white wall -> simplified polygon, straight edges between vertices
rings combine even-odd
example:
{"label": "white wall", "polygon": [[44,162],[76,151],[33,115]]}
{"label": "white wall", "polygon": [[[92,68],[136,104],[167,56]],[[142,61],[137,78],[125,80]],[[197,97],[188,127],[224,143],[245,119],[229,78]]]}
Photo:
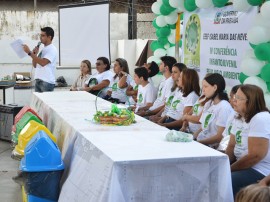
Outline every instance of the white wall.
{"label": "white wall", "polygon": [[[13,75],[14,72],[30,72],[34,75],[34,70],[31,64],[31,58],[27,57],[23,59],[18,58],[10,46],[10,43],[16,39],[21,38],[31,49],[36,45],[39,40],[40,27],[49,26],[54,27],[55,33],[53,44],[58,47],[58,11],[10,11],[6,10],[0,12],[0,46],[2,51],[0,51],[0,79],[7,75]],[[136,61],[147,41],[148,40],[127,41],[128,35],[128,18],[127,14],[118,14],[114,13],[110,15],[110,29],[111,43],[110,48],[112,62],[118,57],[122,57],[128,60],[130,71],[132,74]],[[70,85],[79,73],[79,69],[57,69],[56,74],[56,78],[61,75],[65,77],[68,83]],[[146,15],[141,13],[140,19],[149,18],[150,14]],[[137,33],[143,37],[143,34],[150,36],[149,32],[147,33]],[[78,66],[75,68],[79,68],[80,62],[78,62]],[[153,30],[153,36],[154,34],[154,28]]]}

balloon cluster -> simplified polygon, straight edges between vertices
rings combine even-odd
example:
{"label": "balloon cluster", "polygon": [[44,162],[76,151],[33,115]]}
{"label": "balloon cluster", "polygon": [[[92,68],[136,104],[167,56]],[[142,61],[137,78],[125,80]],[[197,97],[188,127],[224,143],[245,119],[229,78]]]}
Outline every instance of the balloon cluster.
{"label": "balloon cluster", "polygon": [[[248,84],[253,84],[261,87],[264,92],[266,103],[270,109],[270,37],[269,33],[270,29],[270,24],[268,21],[270,18],[270,0],[233,0],[233,6],[236,11],[247,12],[252,6],[258,6],[262,4],[260,12],[255,18],[253,27],[247,33],[251,48],[247,50],[240,66],[241,71],[239,79],[241,83]],[[150,46],[155,55],[148,58],[147,62],[156,61],[154,62],[160,63],[160,57],[166,55],[175,56],[175,29],[178,18],[178,14],[186,11],[190,12],[194,11],[198,8],[202,9],[216,7],[222,7],[226,5],[229,0],[158,0],[152,4],[152,12],[158,16],[153,20],[153,25],[156,29],[157,40],[153,41]],[[180,41],[179,47],[182,47],[182,41]],[[180,56],[182,52],[180,48],[179,52]],[[180,31],[184,30],[181,26]]]}
{"label": "balloon cluster", "polygon": [[[261,7],[260,12],[256,16],[253,23],[252,27],[248,30],[247,35],[248,40],[250,44],[251,48],[247,50],[241,63],[240,67],[242,72],[240,74],[240,82],[244,84],[253,84],[261,87],[264,93],[266,104],[270,109],[270,47],[270,37],[269,33],[270,29],[270,25],[268,21],[270,18],[270,1],[266,1]],[[255,6],[260,4],[263,0],[245,0],[250,4]]]}
{"label": "balloon cluster", "polygon": [[[157,40],[152,41],[150,47],[154,54],[154,55],[148,58],[147,63],[154,61],[159,64],[160,62],[160,57],[167,55],[170,56],[175,56],[176,23],[178,20],[178,13],[181,13],[185,11],[184,4],[184,0],[158,0],[153,3],[151,8],[153,13],[157,16],[152,23],[156,31]],[[179,43],[179,47],[183,46],[182,45],[182,41],[180,39]],[[183,49],[179,48],[179,54],[181,55]],[[182,24],[179,30],[183,30]],[[183,14],[180,18],[182,19]]]}

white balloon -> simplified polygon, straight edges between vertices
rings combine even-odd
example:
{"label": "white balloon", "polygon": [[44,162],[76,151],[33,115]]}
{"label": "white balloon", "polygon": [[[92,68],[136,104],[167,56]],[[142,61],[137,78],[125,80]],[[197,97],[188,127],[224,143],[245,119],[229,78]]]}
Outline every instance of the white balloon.
{"label": "white balloon", "polygon": [[259,13],[255,16],[253,24],[255,26],[261,26],[266,28],[270,28],[270,26],[269,19],[265,19],[262,15],[263,14]]}
{"label": "white balloon", "polygon": [[212,1],[213,0],[195,0],[195,3],[197,7],[202,8],[207,8],[214,7],[214,5]]}
{"label": "white balloon", "polygon": [[162,63],[161,62],[160,58],[155,56],[151,56],[147,59],[147,63],[151,63],[153,61],[157,63],[158,64]]}
{"label": "white balloon", "polygon": [[259,59],[253,58],[245,58],[241,63],[240,68],[243,73],[248,76],[256,76],[260,74],[262,67],[266,64],[262,61],[257,60]]}
{"label": "white balloon", "polygon": [[[167,49],[167,55],[170,56],[175,57],[175,46],[173,46]],[[179,56],[183,55],[182,54],[182,50],[183,49],[179,48]]]}
{"label": "white balloon", "polygon": [[170,44],[168,43],[164,45],[164,48],[167,50],[170,46]]}
{"label": "white balloon", "polygon": [[175,44],[175,34],[171,33],[168,37],[168,41],[172,44]]}
{"label": "white balloon", "polygon": [[163,4],[163,1],[161,0],[157,0],[158,3]]}
{"label": "white balloon", "polygon": [[163,27],[167,25],[167,24],[163,15],[159,15],[156,19],[156,23],[159,27]]}
{"label": "white balloon", "polygon": [[244,59],[247,58],[256,58],[255,54],[253,49],[250,49],[246,50],[246,51],[244,55]]}
{"label": "white balloon", "polygon": [[253,6],[249,4],[247,0],[234,0],[233,2],[233,6],[235,10],[244,12],[245,11],[246,11]]}
{"label": "white balloon", "polygon": [[159,15],[160,13],[160,8],[162,4],[158,2],[154,2],[151,7],[151,9],[153,13]]}
{"label": "white balloon", "polygon": [[184,4],[184,0],[169,0],[169,2],[170,6],[174,8],[181,9],[183,12],[185,9]]}
{"label": "white balloon", "polygon": [[157,48],[154,52],[154,56],[158,58],[159,58],[166,55],[166,50],[164,49],[160,48],[158,50]]}
{"label": "white balloon", "polygon": [[244,82],[242,83],[245,84],[250,84],[255,85],[259,87],[263,90],[264,94],[267,90],[267,86],[264,80],[256,76],[253,76],[246,78]]}
{"label": "white balloon", "polygon": [[262,18],[268,19],[269,22],[270,16],[270,1],[266,1],[261,7],[260,11],[262,16],[264,17]]}
{"label": "white balloon", "polygon": [[168,24],[172,25],[176,23],[178,19],[178,14],[175,12],[170,13],[169,15],[165,16],[165,22]]}
{"label": "white balloon", "polygon": [[249,31],[248,29],[247,35],[248,41],[253,44],[257,45],[261,43],[268,43],[266,42],[270,41],[270,34],[269,34],[267,29],[261,26],[256,26],[252,27]]}
{"label": "white balloon", "polygon": [[265,102],[268,109],[270,109],[270,93],[268,92],[269,93],[265,93],[264,96]]}

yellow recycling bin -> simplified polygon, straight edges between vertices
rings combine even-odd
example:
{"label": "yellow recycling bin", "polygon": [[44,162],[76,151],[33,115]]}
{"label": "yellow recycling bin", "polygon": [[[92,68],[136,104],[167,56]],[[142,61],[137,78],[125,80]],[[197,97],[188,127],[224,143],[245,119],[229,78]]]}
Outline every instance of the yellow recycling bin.
{"label": "yellow recycling bin", "polygon": [[15,151],[22,156],[24,156],[24,150],[27,144],[32,138],[32,137],[40,131],[42,130],[49,136],[52,141],[56,143],[56,137],[49,131],[47,127],[33,120],[32,120],[28,122],[27,125],[23,128],[18,137],[18,143],[15,148]]}
{"label": "yellow recycling bin", "polygon": [[27,195],[25,191],[24,186],[22,186],[22,201],[24,202],[28,202]]}

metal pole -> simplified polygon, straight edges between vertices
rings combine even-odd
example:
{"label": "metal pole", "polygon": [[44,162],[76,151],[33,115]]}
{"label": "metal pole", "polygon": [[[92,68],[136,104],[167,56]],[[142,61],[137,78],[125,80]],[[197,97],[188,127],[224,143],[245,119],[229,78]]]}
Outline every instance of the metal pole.
{"label": "metal pole", "polygon": [[128,39],[136,39],[137,37],[137,13],[135,7],[136,1],[138,0],[128,0],[128,6],[129,4],[128,9]]}
{"label": "metal pole", "polygon": [[179,51],[179,42],[181,38],[180,31],[180,17],[182,13],[178,13],[178,19],[176,23],[176,27],[175,42],[175,58],[177,61],[178,62],[182,61],[180,60]]}
{"label": "metal pole", "polygon": [[37,8],[37,0],[34,0],[34,9],[36,12]]}

